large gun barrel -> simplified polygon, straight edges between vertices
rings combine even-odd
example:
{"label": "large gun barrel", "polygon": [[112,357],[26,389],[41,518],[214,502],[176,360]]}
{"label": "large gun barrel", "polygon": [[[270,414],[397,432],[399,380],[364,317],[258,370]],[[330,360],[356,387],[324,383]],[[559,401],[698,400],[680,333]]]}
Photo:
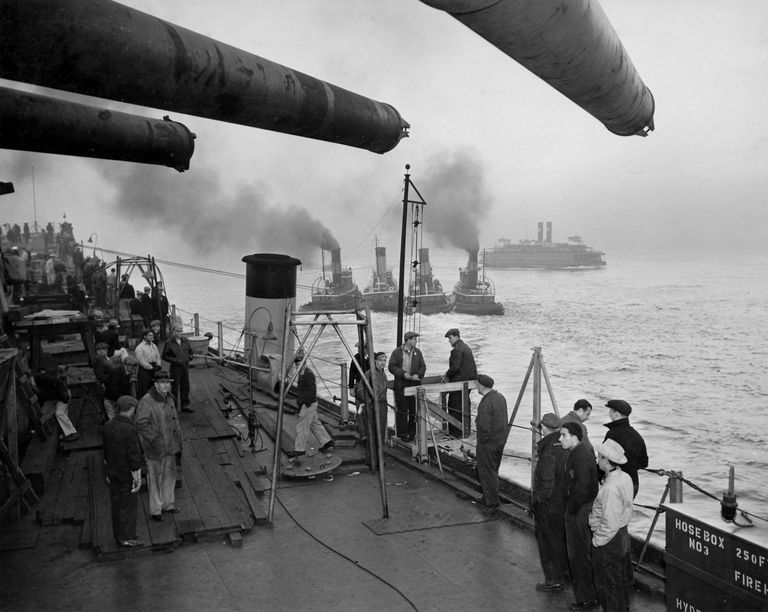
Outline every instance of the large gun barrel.
{"label": "large gun barrel", "polygon": [[410,126],[391,105],[375,101],[226,44],[109,0],[3,0],[0,4],[0,77],[77,93],[337,143],[383,153],[395,148]]}
{"label": "large gun barrel", "polygon": [[182,124],[167,119],[158,120],[127,113],[110,110],[36,94],[0,87],[0,148],[31,151],[164,165],[182,171],[187,169],[194,150],[194,135]]}
{"label": "large gun barrel", "polygon": [[420,0],[428,5],[448,13],[569,98],[604,124],[608,130],[619,135],[646,135],[653,128],[654,100],[650,91],[642,81],[606,15],[596,0],[451,0]]}

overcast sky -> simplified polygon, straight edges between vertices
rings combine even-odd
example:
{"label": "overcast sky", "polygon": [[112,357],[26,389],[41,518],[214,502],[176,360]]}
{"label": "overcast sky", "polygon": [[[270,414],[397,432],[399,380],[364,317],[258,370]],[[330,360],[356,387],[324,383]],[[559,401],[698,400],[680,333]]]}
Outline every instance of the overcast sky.
{"label": "overcast sky", "polygon": [[[503,236],[515,239],[535,237],[537,220],[552,220],[556,241],[576,233],[610,255],[662,249],[669,252],[738,251],[767,253],[768,143],[768,4],[762,0],[605,0],[601,3],[639,73],[656,98],[655,131],[647,138],[619,136],[454,19],[415,0],[218,0],[127,0],[122,3],[368,97],[392,104],[411,125],[411,136],[385,155],[338,145],[170,113],[198,135],[190,170],[181,174],[169,168],[0,150],[0,180],[13,180],[17,193],[0,198],[3,222],[33,221],[31,169],[34,165],[37,221],[60,221],[64,212],[81,240],[96,232],[99,246],[174,260],[207,260],[280,249],[286,213],[296,226],[303,220],[331,231],[349,262],[368,262],[375,234],[397,252],[404,167],[409,162],[413,180],[429,204],[424,222],[436,230],[448,180],[469,200],[467,223],[475,223],[482,248]],[[83,99],[88,102],[159,117],[168,113]],[[434,231],[424,246],[441,246]],[[309,246],[299,257],[316,251]]]}

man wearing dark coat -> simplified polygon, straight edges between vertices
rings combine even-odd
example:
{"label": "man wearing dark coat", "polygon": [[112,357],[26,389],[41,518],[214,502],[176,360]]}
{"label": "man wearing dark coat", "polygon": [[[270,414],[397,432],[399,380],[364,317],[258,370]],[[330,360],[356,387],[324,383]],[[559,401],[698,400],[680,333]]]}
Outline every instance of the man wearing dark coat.
{"label": "man wearing dark coat", "polygon": [[144,544],[136,538],[136,525],[138,510],[138,492],[141,486],[141,469],[143,462],[143,455],[138,431],[132,418],[139,401],[129,396],[121,396],[117,402],[118,414],[103,427],[102,433],[104,457],[110,493],[112,524],[115,539],[120,547],[139,547]]}
{"label": "man wearing dark coat", "polygon": [[539,424],[543,437],[537,442],[536,463],[533,479],[533,510],[535,521],[535,532],[545,581],[536,585],[537,590],[547,592],[558,592],[563,590],[565,581],[569,576],[564,524],[565,508],[563,494],[565,471],[568,453],[560,444],[560,419],[552,412],[543,416]]}
{"label": "man wearing dark coat", "polygon": [[494,381],[491,377],[483,374],[477,374],[478,391],[482,397],[478,407],[476,419],[477,435],[476,455],[478,479],[482,488],[485,505],[483,512],[490,515],[496,512],[499,506],[499,485],[498,472],[502,458],[508,434],[507,421],[508,417],[506,400],[503,395],[493,389]]}
{"label": "man wearing dark coat", "polygon": [[634,496],[638,494],[639,486],[638,469],[647,468],[649,461],[646,446],[643,438],[629,423],[629,416],[632,411],[631,405],[626,401],[619,399],[612,399],[605,404],[609,409],[610,422],[604,425],[608,428],[604,440],[613,439],[623,448],[627,462],[621,466],[622,470],[630,476],[633,482]]}
{"label": "man wearing dark coat", "polygon": [[178,406],[182,412],[194,412],[190,407],[189,363],[193,358],[193,351],[187,338],[182,335],[183,329],[182,324],[174,324],[171,338],[165,343],[161,358],[170,364],[170,374],[173,380],[172,393],[176,399]]}
{"label": "man wearing dark coat", "polygon": [[[476,379],[477,371],[472,351],[468,345],[461,340],[459,329],[452,328],[447,331],[445,335],[452,347],[449,359],[449,367],[444,376],[448,382],[467,381]],[[448,393],[447,406],[448,413],[459,421],[463,421],[462,408],[462,390]],[[449,434],[457,438],[463,437],[463,430],[449,423]]]}
{"label": "man wearing dark coat", "polygon": [[415,396],[407,397],[403,394],[406,387],[419,385],[426,371],[426,365],[421,351],[416,346],[416,339],[420,336],[415,332],[409,331],[404,334],[404,342],[402,346],[396,348],[391,354],[388,365],[388,370],[394,377],[393,387],[395,403],[395,423],[397,436],[407,442],[412,440],[416,433],[416,419]]}
{"label": "man wearing dark coat", "polygon": [[576,601],[570,606],[570,610],[587,610],[599,607],[594,583],[591,553],[592,535],[588,521],[593,502],[598,492],[597,467],[594,452],[583,443],[583,430],[578,423],[569,421],[562,423],[560,435],[562,447],[570,452],[566,465],[564,497],[566,507],[565,518],[565,530],[567,549],[574,594]]}

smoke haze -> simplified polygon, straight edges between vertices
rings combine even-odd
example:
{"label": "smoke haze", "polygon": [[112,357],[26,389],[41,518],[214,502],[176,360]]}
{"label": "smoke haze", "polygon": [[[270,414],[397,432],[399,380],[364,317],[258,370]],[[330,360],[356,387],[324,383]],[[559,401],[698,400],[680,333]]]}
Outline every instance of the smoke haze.
{"label": "smoke haze", "polygon": [[298,257],[304,262],[317,260],[319,247],[328,250],[338,248],[338,242],[327,228],[303,207],[295,205],[281,206],[272,202],[267,186],[257,183],[239,185],[233,194],[227,194],[214,172],[204,169],[178,176],[162,168],[111,165],[107,170],[117,193],[113,204],[118,214],[139,228],[148,224],[151,229],[163,229],[176,241],[180,240],[192,249],[204,253],[225,253],[233,250],[238,253],[263,251],[289,253]]}
{"label": "smoke haze", "polygon": [[493,201],[487,191],[482,163],[476,153],[463,152],[447,153],[432,161],[428,166],[434,169],[423,179],[415,179],[414,183],[427,203],[424,214],[424,231],[434,238],[438,247],[456,247],[468,251],[479,250],[480,238],[480,223],[487,218]]}

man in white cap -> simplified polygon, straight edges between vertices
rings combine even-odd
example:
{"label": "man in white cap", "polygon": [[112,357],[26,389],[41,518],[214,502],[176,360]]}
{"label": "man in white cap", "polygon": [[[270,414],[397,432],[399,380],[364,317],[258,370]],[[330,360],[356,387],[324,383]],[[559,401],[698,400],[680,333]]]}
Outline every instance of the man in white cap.
{"label": "man in white cap", "polygon": [[597,596],[603,610],[610,611],[620,611],[629,610],[629,582],[627,578],[626,568],[630,552],[630,541],[627,526],[632,516],[633,492],[632,478],[620,468],[627,461],[623,448],[615,440],[607,439],[598,448],[598,466],[606,475],[595,499],[589,517],[589,524],[592,531],[592,552],[593,574]]}
{"label": "man in white cap", "polygon": [[485,503],[484,514],[493,515],[499,509],[499,485],[498,472],[502,458],[508,434],[507,420],[508,416],[506,400],[503,395],[493,389],[494,381],[491,377],[484,374],[477,374],[478,391],[482,397],[477,410],[476,424],[477,430],[477,445],[476,452],[478,477],[483,493]]}

